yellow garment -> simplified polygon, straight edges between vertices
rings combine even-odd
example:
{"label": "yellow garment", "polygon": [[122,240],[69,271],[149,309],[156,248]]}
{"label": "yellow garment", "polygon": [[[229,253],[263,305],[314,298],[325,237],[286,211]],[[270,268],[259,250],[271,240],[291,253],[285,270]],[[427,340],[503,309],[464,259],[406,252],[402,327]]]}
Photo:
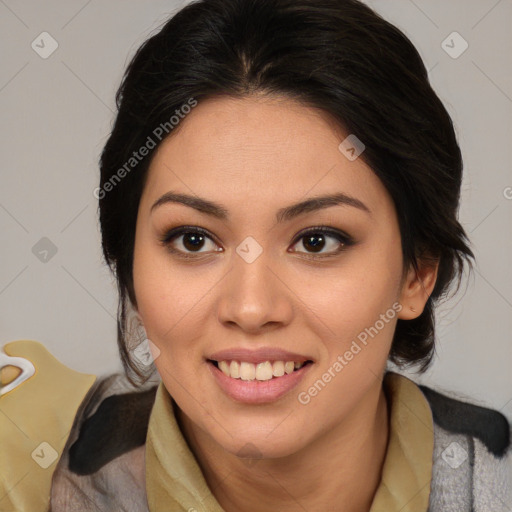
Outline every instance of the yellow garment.
{"label": "yellow garment", "polygon": [[[433,421],[430,406],[421,391],[414,382],[399,374],[387,373],[384,379],[384,388],[390,404],[390,436],[380,484],[376,492],[370,512],[427,512],[429,500],[434,437],[433,432]],[[208,487],[198,464],[179,428],[174,413],[171,398],[164,385],[160,381],[151,415],[146,442],[146,492],[150,511],[158,512],[172,508],[173,512],[223,512],[222,508]]]}
{"label": "yellow garment", "polygon": [[7,355],[26,358],[35,366],[35,374],[12,390],[0,397],[0,511],[33,512],[47,512],[49,505],[52,476],[61,456],[77,411],[83,399],[96,380],[96,376],[77,372],[60,363],[41,343],[31,340],[19,340],[5,344],[2,349]]}

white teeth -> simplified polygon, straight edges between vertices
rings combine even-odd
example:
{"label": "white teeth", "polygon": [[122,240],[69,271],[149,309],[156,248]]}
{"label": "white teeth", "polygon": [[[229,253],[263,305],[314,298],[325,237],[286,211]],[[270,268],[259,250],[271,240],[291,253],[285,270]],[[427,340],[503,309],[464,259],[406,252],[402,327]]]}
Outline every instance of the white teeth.
{"label": "white teeth", "polygon": [[229,369],[230,369],[230,374],[227,375],[230,376],[233,378],[240,378],[240,366],[238,362],[234,360],[232,361],[231,361]]}
{"label": "white teeth", "polygon": [[254,380],[256,375],[256,369],[254,364],[246,362],[241,362],[240,367],[240,378],[243,380]]}
{"label": "white teeth", "polygon": [[275,377],[279,377],[284,375],[284,362],[282,361],[275,361],[273,365],[273,374]]}
{"label": "white teeth", "polygon": [[269,361],[265,361],[267,362],[260,363],[256,366],[256,370],[255,375],[256,380],[268,380],[272,379],[273,375],[273,370],[272,365]]}
{"label": "white teeth", "polygon": [[229,377],[246,381],[250,381],[254,380],[263,381],[270,380],[275,377],[280,377],[286,374],[290,374],[303,366],[306,362],[282,361],[276,361],[272,363],[267,361],[256,364],[243,361],[239,362],[235,360],[229,361],[224,360],[218,362],[218,367],[225,375]]}
{"label": "white teeth", "polygon": [[230,376],[230,368],[227,362],[225,361],[220,361],[218,364],[219,368],[225,375]]}
{"label": "white teeth", "polygon": [[285,373],[289,374],[293,372],[294,370],[294,362],[290,361],[286,362],[284,367],[285,371]]}

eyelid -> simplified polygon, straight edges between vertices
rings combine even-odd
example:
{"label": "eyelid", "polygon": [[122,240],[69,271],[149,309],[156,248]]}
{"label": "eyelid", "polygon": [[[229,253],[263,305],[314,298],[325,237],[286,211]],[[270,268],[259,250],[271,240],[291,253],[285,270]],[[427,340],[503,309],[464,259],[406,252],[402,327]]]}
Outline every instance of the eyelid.
{"label": "eyelid", "polygon": [[354,239],[349,235],[338,228],[334,228],[324,225],[315,226],[309,227],[299,232],[295,237],[293,243],[295,243],[306,235],[320,233],[328,235],[341,240],[348,245],[354,243]]}
{"label": "eyelid", "polygon": [[188,225],[181,225],[174,228],[169,229],[164,232],[163,236],[159,237],[160,242],[164,244],[169,243],[171,239],[179,235],[184,234],[188,232],[196,232],[204,235],[213,240],[216,244],[220,244],[219,243],[214,235],[207,230],[198,226]]}

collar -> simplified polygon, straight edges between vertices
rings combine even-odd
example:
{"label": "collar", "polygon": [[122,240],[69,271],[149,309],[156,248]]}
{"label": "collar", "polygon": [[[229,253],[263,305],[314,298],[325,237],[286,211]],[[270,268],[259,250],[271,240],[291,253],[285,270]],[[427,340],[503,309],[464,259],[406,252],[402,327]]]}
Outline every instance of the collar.
{"label": "collar", "polygon": [[[383,467],[381,481],[375,495],[370,512],[427,512],[429,499],[432,468],[432,459],[434,438],[432,413],[428,402],[416,384],[402,375],[390,372],[385,375],[383,382],[390,412],[390,431],[387,451]],[[224,512],[209,488],[198,464],[179,428],[174,412],[172,398],[160,381],[149,423],[146,444],[146,487],[149,510],[154,511],[167,509],[172,505],[174,510],[185,512],[192,510],[199,512]]]}
{"label": "collar", "polygon": [[396,373],[388,372],[384,378],[383,384],[390,412],[390,425],[388,445],[382,471],[381,482],[376,492],[370,512],[388,512],[392,511],[409,512],[427,512],[428,509],[432,471],[432,459],[434,443],[434,430],[432,413],[427,400],[417,385],[409,379]]}

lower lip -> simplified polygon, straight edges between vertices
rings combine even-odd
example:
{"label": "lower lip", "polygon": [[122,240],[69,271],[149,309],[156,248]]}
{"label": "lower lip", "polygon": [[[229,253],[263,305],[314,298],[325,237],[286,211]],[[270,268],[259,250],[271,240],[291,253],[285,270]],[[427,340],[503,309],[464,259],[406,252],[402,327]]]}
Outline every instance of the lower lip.
{"label": "lower lip", "polygon": [[240,379],[235,379],[227,376],[211,362],[207,361],[209,368],[220,387],[226,394],[236,401],[248,404],[260,404],[275,401],[293,389],[302,379],[309,370],[313,363],[308,363],[301,368],[283,376],[264,381],[247,381]]}

